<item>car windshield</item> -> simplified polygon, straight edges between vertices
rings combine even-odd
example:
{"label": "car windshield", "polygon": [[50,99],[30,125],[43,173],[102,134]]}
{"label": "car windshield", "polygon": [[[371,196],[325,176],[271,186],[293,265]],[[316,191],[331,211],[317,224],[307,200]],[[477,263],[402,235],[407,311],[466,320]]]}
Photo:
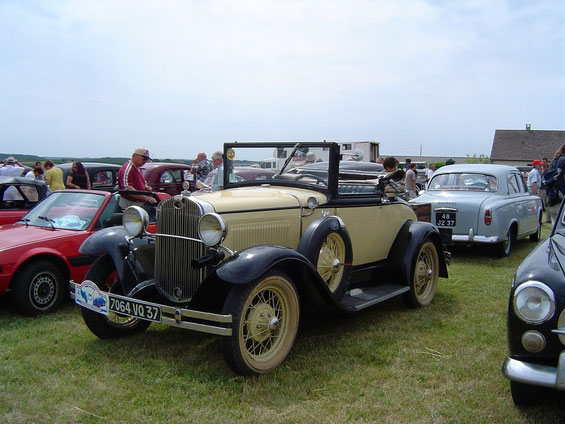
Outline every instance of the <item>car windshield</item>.
{"label": "car windshield", "polygon": [[18,223],[22,225],[27,225],[56,228],[58,229],[85,230],[89,226],[105,200],[105,195],[101,195],[69,191],[63,191],[59,192],[54,192],[22,218]]}
{"label": "car windshield", "polygon": [[[283,182],[289,182],[317,187],[326,187],[328,183],[328,171],[330,151],[330,147],[320,146],[304,146],[293,144],[281,144],[281,147],[233,146],[226,151],[226,157],[233,162],[236,171],[230,170],[227,182],[243,184],[251,182],[268,182],[272,180]],[[259,172],[263,170],[273,171],[271,173]],[[307,168],[316,163],[317,167]],[[258,169],[256,173],[252,172],[253,168]],[[313,171],[305,172],[308,168]],[[247,167],[245,169],[239,167]]]}
{"label": "car windshield", "polygon": [[428,185],[427,190],[468,191],[479,191],[494,192],[498,190],[498,183],[497,178],[491,175],[476,173],[447,173],[445,174],[439,174],[434,176]]}

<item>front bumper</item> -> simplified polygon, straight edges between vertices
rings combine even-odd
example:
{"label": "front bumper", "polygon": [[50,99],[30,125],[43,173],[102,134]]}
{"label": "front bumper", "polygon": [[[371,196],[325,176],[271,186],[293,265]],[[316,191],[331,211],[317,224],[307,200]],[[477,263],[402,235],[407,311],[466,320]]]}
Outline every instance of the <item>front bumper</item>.
{"label": "front bumper", "polygon": [[510,358],[506,359],[502,366],[502,372],[505,377],[512,381],[531,385],[545,387],[565,391],[565,351],[561,351],[558,362],[556,367],[525,362]]}
{"label": "front bumper", "polygon": [[[232,336],[232,315],[226,315],[182,308],[178,308],[173,306],[144,301],[137,301],[138,303],[157,308],[161,311],[161,317],[159,321],[148,319],[149,321],[162,323],[171,326],[178,327],[195,331],[224,336]],[[109,298],[127,301],[134,300],[127,297],[106,292],[98,291]],[[70,283],[70,294],[72,299],[76,301],[75,296],[75,291],[78,284],[72,281]],[[120,310],[119,315],[127,316],[135,318],[144,319],[138,315],[131,314]]]}

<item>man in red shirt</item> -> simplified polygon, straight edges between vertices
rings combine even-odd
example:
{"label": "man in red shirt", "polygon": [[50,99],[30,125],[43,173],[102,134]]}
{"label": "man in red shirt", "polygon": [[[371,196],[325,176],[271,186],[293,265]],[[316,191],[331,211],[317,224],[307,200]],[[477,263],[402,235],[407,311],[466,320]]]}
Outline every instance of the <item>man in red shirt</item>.
{"label": "man in red shirt", "polygon": [[[151,160],[149,152],[146,148],[136,148],[132,155],[132,158],[125,163],[118,172],[118,190],[133,190],[152,191],[151,187],[148,186],[140,169],[141,166],[148,161]],[[140,194],[122,195],[120,201],[120,206],[125,209],[127,207],[133,205],[140,205],[146,203],[157,203],[156,199],[150,196]]]}

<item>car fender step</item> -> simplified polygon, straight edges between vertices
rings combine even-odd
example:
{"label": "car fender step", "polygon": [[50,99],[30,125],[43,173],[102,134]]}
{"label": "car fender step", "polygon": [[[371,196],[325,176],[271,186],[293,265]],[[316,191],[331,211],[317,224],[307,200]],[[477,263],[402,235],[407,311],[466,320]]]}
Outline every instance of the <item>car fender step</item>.
{"label": "car fender step", "polygon": [[410,290],[409,286],[394,284],[384,284],[376,287],[358,288],[348,291],[341,300],[341,305],[346,309],[352,311],[358,311],[397,296]]}

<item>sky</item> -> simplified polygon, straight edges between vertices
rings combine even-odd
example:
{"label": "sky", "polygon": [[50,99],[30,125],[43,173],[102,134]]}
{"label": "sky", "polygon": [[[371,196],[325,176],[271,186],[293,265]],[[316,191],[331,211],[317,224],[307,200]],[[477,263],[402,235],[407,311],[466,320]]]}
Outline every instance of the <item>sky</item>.
{"label": "sky", "polygon": [[192,159],[200,150],[210,155],[228,141],[292,140],[297,141],[379,141],[382,154],[442,156],[490,155],[495,129],[526,129],[565,130],[565,0],[341,0],[44,0],[0,0],[0,152],[73,157],[130,156],[136,147],[147,147],[153,157]]}

